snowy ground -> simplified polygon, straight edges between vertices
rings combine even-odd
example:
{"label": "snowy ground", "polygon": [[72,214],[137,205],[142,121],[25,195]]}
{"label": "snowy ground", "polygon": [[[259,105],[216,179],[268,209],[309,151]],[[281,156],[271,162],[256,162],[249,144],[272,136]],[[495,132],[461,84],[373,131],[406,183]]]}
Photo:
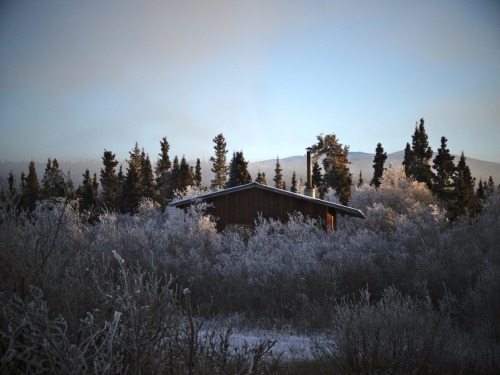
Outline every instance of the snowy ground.
{"label": "snowy ground", "polygon": [[[261,345],[266,346],[266,343],[274,342],[274,344],[267,354],[267,356],[280,356],[283,358],[291,360],[306,360],[313,359],[313,352],[315,347],[320,343],[328,344],[332,340],[320,335],[299,335],[286,332],[281,332],[265,330],[240,329],[233,329],[228,340],[230,345],[233,349],[247,347],[252,348],[256,348]],[[208,330],[203,330],[198,334],[202,337],[208,333]]]}
{"label": "snowy ground", "polygon": [[264,341],[269,340],[276,340],[276,343],[273,347],[271,353],[276,354],[283,353],[284,358],[293,359],[312,359],[312,348],[314,345],[313,339],[309,337],[278,333],[268,332],[250,333],[236,332],[231,335],[230,344],[236,347],[242,346],[246,343],[251,346],[255,346]]}

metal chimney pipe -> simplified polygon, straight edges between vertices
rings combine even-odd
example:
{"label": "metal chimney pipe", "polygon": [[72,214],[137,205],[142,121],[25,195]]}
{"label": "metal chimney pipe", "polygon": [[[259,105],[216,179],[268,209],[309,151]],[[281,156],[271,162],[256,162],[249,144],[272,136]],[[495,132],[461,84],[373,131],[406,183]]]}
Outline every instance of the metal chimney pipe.
{"label": "metal chimney pipe", "polygon": [[303,193],[307,196],[309,196],[315,198],[315,189],[313,188],[312,177],[312,168],[311,153],[310,149],[307,149],[307,168],[306,187]]}
{"label": "metal chimney pipe", "polygon": [[308,189],[312,189],[312,172],[311,155],[311,151],[309,150],[307,150],[307,169],[306,188]]}

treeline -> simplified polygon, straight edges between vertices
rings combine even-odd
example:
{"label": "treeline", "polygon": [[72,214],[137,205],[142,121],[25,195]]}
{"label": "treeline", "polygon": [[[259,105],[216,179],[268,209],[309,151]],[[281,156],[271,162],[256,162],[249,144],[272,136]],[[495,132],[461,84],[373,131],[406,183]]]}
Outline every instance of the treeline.
{"label": "treeline", "polygon": [[[8,179],[8,188],[11,195],[19,197],[18,207],[32,212],[38,200],[64,198],[78,203],[78,210],[95,218],[104,210],[123,213],[136,213],[142,199],[150,199],[164,208],[177,194],[186,190],[189,186],[199,188],[200,192],[232,187],[253,182],[242,150],[234,153],[228,165],[227,160],[227,143],[222,133],[213,138],[215,155],[211,157],[213,178],[209,183],[202,184],[201,162],[198,157],[195,166],[189,165],[184,156],[179,160],[177,154],[172,161],[169,155],[170,146],[166,136],[160,142],[160,152],[154,165],[149,156],[137,143],[129,155],[124,171],[112,151],[105,150],[102,157],[103,166],[99,176],[90,174],[88,169],[84,172],[82,184],[75,188],[70,173],[64,174],[56,159],[48,159],[43,178],[39,181],[33,160],[28,167],[28,174],[22,173],[19,185],[11,170]],[[463,152],[457,164],[447,147],[447,138],[443,136],[435,158],[428,139],[422,118],[412,134],[412,143],[406,143],[403,165],[408,179],[424,183],[440,200],[450,219],[466,214],[474,215],[481,211],[484,199],[498,189],[491,176],[488,181],[479,180],[477,189]],[[317,135],[317,142],[308,149],[313,153],[312,182],[318,197],[323,198],[329,188],[334,189],[339,202],[345,205],[349,204],[352,191],[353,179],[348,160],[349,147],[341,144],[335,134]],[[377,143],[373,164],[373,176],[369,184],[378,188],[381,182],[387,156],[382,144]],[[287,185],[283,177],[280,161],[277,156],[273,186],[287,191]],[[304,186],[293,171],[290,187],[291,192],[301,192]],[[258,171],[255,181],[265,185],[269,184],[265,173]],[[360,170],[358,186],[364,185],[364,180]]]}
{"label": "treeline", "polygon": [[[406,178],[410,180],[424,183],[440,201],[442,207],[446,210],[448,218],[453,220],[459,216],[466,215],[474,216],[482,211],[486,197],[500,190],[500,186],[496,187],[492,177],[485,181],[479,180],[477,189],[463,151],[457,164],[453,162],[455,158],[447,147],[447,140],[445,136],[441,137],[441,144],[435,156],[430,146],[423,119],[416,124],[411,144],[407,143],[405,148],[403,164]],[[325,136],[321,135],[317,137],[318,142],[310,148],[314,155],[313,174],[312,178],[314,186],[318,191],[321,198],[329,188],[333,188],[340,202],[346,205],[350,202],[353,182],[349,167],[348,155],[349,147],[341,144],[333,133]],[[380,186],[383,174],[386,169],[385,164],[388,156],[380,142],[376,147],[373,162],[373,176],[369,184],[377,188]],[[321,173],[321,168],[318,163],[318,159],[324,156],[322,162],[325,173]],[[358,187],[364,184],[362,173],[360,171]]]}

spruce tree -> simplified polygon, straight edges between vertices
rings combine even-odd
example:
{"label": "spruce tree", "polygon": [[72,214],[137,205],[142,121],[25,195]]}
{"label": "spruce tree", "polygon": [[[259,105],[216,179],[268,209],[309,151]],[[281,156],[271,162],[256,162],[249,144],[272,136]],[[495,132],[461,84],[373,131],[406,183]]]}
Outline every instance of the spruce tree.
{"label": "spruce tree", "polygon": [[266,176],[265,172],[262,172],[261,175],[262,184],[267,186],[268,184],[266,177]]}
{"label": "spruce tree", "polygon": [[20,189],[19,206],[22,209],[26,209],[26,208],[23,201],[23,197],[26,187],[26,176],[24,172],[25,171],[21,172],[20,183]]}
{"label": "spruce tree", "polygon": [[260,169],[257,174],[257,176],[255,180],[255,182],[260,183],[258,184],[262,184],[262,175],[260,171]]}
{"label": "spruce tree", "polygon": [[409,151],[408,143],[405,152],[405,158],[403,162],[405,166],[405,170],[407,177],[415,179],[416,181],[426,183],[429,189],[432,189],[432,181],[433,175],[430,164],[430,160],[432,157],[433,153],[428,143],[428,137],[426,133],[423,119],[421,119],[420,124],[415,126],[415,130],[412,139],[412,147]]}
{"label": "spruce tree", "polygon": [[13,197],[17,194],[17,188],[15,185],[15,179],[14,174],[12,170],[10,170],[8,174],[8,176],[7,181],[9,194]]}
{"label": "spruce tree", "polygon": [[166,137],[163,137],[160,143],[161,148],[161,152],[157,161],[155,170],[155,174],[157,179],[159,178],[171,168],[171,162],[168,154],[170,147]]}
{"label": "spruce tree", "polygon": [[313,163],[312,170],[312,182],[313,186],[316,190],[316,196],[323,200],[325,193],[325,192],[323,180],[322,168],[320,166],[317,160],[316,159]]}
{"label": "spruce tree", "polygon": [[153,198],[155,189],[155,176],[154,178],[151,162],[148,154],[145,153],[144,148],[141,153],[141,195],[148,198]]}
{"label": "spruce tree", "polygon": [[471,174],[470,169],[466,163],[466,159],[463,152],[457,165],[457,172],[454,179],[454,201],[450,204],[451,218],[454,218],[468,213],[473,216],[477,209],[477,200],[474,189],[475,181]]}
{"label": "spruce tree", "polygon": [[210,160],[213,164],[211,170],[214,174],[214,178],[211,182],[211,189],[220,189],[226,186],[228,171],[228,167],[226,163],[226,156],[227,152],[225,139],[223,135],[219,133],[213,140],[214,144],[215,156],[210,158]]}
{"label": "spruce tree", "polygon": [[102,160],[104,168],[100,170],[100,180],[102,191],[101,201],[105,208],[113,211],[118,208],[118,201],[120,189],[120,179],[116,172],[116,166],[118,165],[118,161],[115,159],[116,155],[110,151],[105,150],[102,157]]}
{"label": "spruce tree", "polygon": [[52,197],[52,190],[51,185],[52,175],[51,177],[52,161],[50,157],[49,157],[46,165],[44,175],[42,179],[42,183],[41,196],[42,199],[47,199],[51,197]]}
{"label": "spruce tree", "polygon": [[90,178],[90,173],[88,169],[84,172],[83,177],[82,185],[78,187],[76,192],[76,196],[79,200],[79,209],[80,213],[86,212],[90,212],[94,211],[98,208],[99,204],[98,197],[98,185],[96,180],[96,176],[94,173],[94,179]]}
{"label": "spruce tree", "polygon": [[234,152],[229,168],[229,178],[226,184],[226,188],[234,187],[252,182],[252,179],[248,171],[248,163],[245,159],[242,151],[238,152]]}
{"label": "spruce tree", "polygon": [[409,143],[407,143],[404,152],[404,156],[402,164],[404,167],[405,173],[407,178],[410,178],[412,169],[415,163],[415,157],[413,152]]}
{"label": "spruce tree", "polygon": [[195,186],[200,187],[201,187],[202,176],[201,169],[201,163],[199,158],[197,158],[196,163],[194,177],[194,182]]}
{"label": "spruce tree", "polygon": [[362,186],[364,183],[363,177],[362,174],[362,170],[360,170],[359,173],[358,183],[357,186],[358,188]]}
{"label": "spruce tree", "polygon": [[373,167],[374,171],[372,181],[371,179],[370,185],[379,188],[381,183],[382,176],[385,169],[384,165],[387,158],[387,154],[384,150],[381,143],[378,143],[376,147],[375,154],[373,162]]}
{"label": "spruce tree", "polygon": [[178,183],[176,187],[176,190],[184,191],[187,187],[195,185],[194,184],[194,180],[195,176],[193,168],[187,162],[184,156],[182,158],[179,166]]}
{"label": "spruce tree", "polygon": [[158,181],[159,191],[159,197],[158,202],[164,207],[174,196],[175,191],[180,189],[180,169],[179,160],[176,154],[174,158],[173,163],[171,167],[168,172],[162,174]]}
{"label": "spruce tree", "polygon": [[36,205],[36,203],[40,198],[41,194],[39,181],[38,179],[34,161],[32,160],[29,164],[28,171],[28,175],[24,179],[22,190],[21,205],[24,209],[28,209],[29,211],[33,211]]}
{"label": "spruce tree", "polygon": [[495,184],[492,176],[490,174],[488,181],[485,185],[486,195],[489,196],[490,196],[495,193]]}
{"label": "spruce tree", "polygon": [[123,171],[123,166],[120,164],[119,170],[117,175],[120,187],[120,191],[121,191],[123,184],[124,186],[125,179],[125,175]]}
{"label": "spruce tree", "polygon": [[66,195],[68,199],[73,199],[75,194],[74,183],[71,176],[71,170],[68,170],[67,174],[66,175]]}
{"label": "spruce tree", "polygon": [[263,172],[258,171],[257,177],[255,181],[256,182],[263,185],[267,185],[266,176],[265,178],[265,173]]}
{"label": "spruce tree", "polygon": [[126,174],[123,185],[121,190],[119,207],[122,213],[134,213],[137,209],[139,205],[142,194],[142,188],[141,181],[142,177],[141,168],[141,152],[136,142],[134,149],[129,154],[129,160],[126,161],[128,165]]}
{"label": "spruce tree", "polygon": [[96,192],[96,196],[98,199],[98,189],[99,185],[97,181],[97,177],[96,173],[94,173],[92,181],[93,186],[94,190]]}
{"label": "spruce tree", "polygon": [[274,187],[281,189],[285,189],[285,185],[284,184],[282,170],[281,165],[279,159],[279,157],[277,157],[275,171],[275,176],[273,179],[274,183]]}
{"label": "spruce tree", "polygon": [[325,171],[324,180],[325,187],[330,187],[334,189],[342,204],[347,205],[351,195],[352,179],[352,175],[349,170],[349,163],[348,158],[349,146],[343,146],[338,140],[335,134],[330,134],[325,136],[321,135],[317,136],[318,142],[310,147],[316,161],[324,154],[323,165]]}
{"label": "spruce tree", "polygon": [[477,190],[476,191],[476,197],[480,204],[482,204],[486,198],[486,191],[485,187],[486,183],[484,185],[482,179],[480,178]]}
{"label": "spruce tree", "polygon": [[433,192],[447,205],[454,200],[454,179],[456,172],[456,168],[454,162],[454,156],[452,155],[447,147],[447,138],[443,136],[441,139],[441,145],[437,152],[437,154],[433,161],[433,167],[436,172],[433,176],[433,185],[432,183]]}
{"label": "spruce tree", "polygon": [[291,182],[291,186],[290,191],[296,193],[297,193],[298,189],[297,190],[298,181],[297,183],[296,173],[297,172],[293,171]]}
{"label": "spruce tree", "polygon": [[63,174],[59,166],[57,159],[52,160],[49,157],[42,182],[42,190],[41,194],[43,199],[54,198],[60,198],[66,196],[67,188],[66,182]]}

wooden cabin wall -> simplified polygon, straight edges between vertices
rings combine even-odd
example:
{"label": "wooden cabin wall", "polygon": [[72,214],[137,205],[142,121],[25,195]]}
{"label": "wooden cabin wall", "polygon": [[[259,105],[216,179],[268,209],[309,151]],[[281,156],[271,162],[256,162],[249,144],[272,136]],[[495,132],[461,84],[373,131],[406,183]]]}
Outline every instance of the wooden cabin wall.
{"label": "wooden cabin wall", "polygon": [[214,207],[209,210],[209,213],[219,218],[217,225],[218,229],[222,230],[228,225],[232,225],[253,226],[258,212],[260,212],[264,218],[269,218],[278,219],[284,222],[288,221],[289,213],[300,212],[305,216],[323,221],[328,229],[334,229],[335,225],[335,211],[330,211],[327,207],[304,200],[273,192],[261,189],[249,189],[206,199],[207,202],[212,203]]}
{"label": "wooden cabin wall", "polygon": [[332,208],[328,208],[328,211],[326,221],[326,229],[333,230],[337,229],[336,228],[337,220],[337,212]]}

